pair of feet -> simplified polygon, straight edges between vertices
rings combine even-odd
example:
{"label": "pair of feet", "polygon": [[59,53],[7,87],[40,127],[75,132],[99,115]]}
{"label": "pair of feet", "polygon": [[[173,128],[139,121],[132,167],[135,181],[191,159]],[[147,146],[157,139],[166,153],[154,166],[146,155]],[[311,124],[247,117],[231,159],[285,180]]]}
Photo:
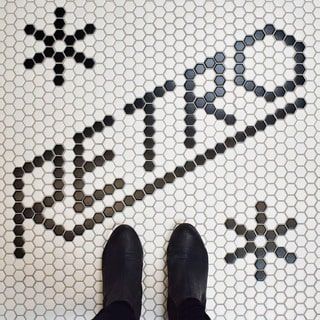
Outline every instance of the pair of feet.
{"label": "pair of feet", "polygon": [[[120,301],[128,303],[134,312],[136,319],[139,319],[141,313],[142,285],[143,250],[139,239],[135,231],[130,227],[126,225],[121,225],[115,229],[107,243],[103,255],[103,274],[104,308],[108,307],[112,303]],[[168,281],[168,298],[167,303],[168,309],[174,314],[183,301],[191,298],[198,300],[204,307],[206,303],[206,293],[208,270],[208,255],[200,236],[194,227],[189,224],[181,224],[174,231],[170,239],[167,251]]]}

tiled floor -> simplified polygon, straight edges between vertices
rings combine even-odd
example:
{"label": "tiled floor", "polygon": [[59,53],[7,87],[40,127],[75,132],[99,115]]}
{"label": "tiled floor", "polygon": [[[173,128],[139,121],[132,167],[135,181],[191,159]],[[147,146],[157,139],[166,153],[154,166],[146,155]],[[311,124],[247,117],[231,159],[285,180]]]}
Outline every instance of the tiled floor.
{"label": "tiled floor", "polygon": [[91,319],[102,306],[101,254],[105,243],[115,226],[124,223],[134,226],[142,241],[145,254],[143,281],[144,291],[142,319],[165,319],[166,278],[165,259],[167,242],[175,225],[186,221],[195,225],[205,241],[210,259],[207,311],[213,319],[283,320],[320,319],[320,177],[320,3],[316,1],[216,1],[86,1],[6,0],[0,4],[0,115],[1,122],[0,143],[0,319]]}

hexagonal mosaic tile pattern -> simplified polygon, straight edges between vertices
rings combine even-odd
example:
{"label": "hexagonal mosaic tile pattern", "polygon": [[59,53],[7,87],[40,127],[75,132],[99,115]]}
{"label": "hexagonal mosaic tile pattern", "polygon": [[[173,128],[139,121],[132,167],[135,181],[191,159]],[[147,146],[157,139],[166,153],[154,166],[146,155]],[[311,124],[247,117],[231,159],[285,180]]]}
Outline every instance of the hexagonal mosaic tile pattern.
{"label": "hexagonal mosaic tile pattern", "polygon": [[0,158],[0,319],[92,319],[102,306],[101,256],[104,246],[114,227],[124,222],[134,227],[141,239],[145,255],[143,277],[144,290],[142,320],[167,318],[165,307],[167,280],[165,263],[167,242],[176,224],[184,222],[193,223],[202,236],[209,254],[209,271],[207,311],[212,319],[284,320],[303,319],[314,320],[320,318],[320,213],[320,147],[320,90],[320,5],[316,0],[298,1],[165,1],[123,1],[5,0],[0,5],[0,99],[1,103]]}

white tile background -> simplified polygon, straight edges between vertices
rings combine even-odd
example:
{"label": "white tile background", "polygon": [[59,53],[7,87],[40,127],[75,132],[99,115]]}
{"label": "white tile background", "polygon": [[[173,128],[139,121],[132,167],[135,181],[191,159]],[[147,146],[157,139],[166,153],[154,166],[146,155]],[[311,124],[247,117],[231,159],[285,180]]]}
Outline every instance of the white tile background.
{"label": "white tile background", "polygon": [[[167,242],[176,224],[186,221],[195,225],[206,243],[210,258],[207,311],[213,319],[318,319],[320,315],[319,249],[320,237],[319,195],[320,180],[319,135],[320,125],[319,96],[320,4],[315,1],[83,1],[5,1],[0,4],[0,163],[0,319],[91,319],[102,306],[101,258],[103,247],[115,225],[126,223],[134,226],[142,241],[145,253],[143,310],[142,319],[162,319],[166,316],[164,304],[166,291],[165,255]],[[133,191],[197,154],[229,135],[289,102],[297,96],[305,97],[306,107],[216,158],[134,205],[127,208],[70,243],[28,220],[24,223],[25,257],[19,260],[14,257],[13,169],[60,142],[70,151],[73,147],[72,135],[111,113],[115,120],[114,126],[106,130],[103,141],[115,150],[117,161],[100,172],[86,175],[86,191],[91,192],[104,181],[114,176],[123,178],[126,182],[124,193]],[[270,23],[306,44],[306,85],[270,104],[234,84],[234,43]],[[185,70],[222,50],[226,56],[226,96],[216,102],[218,106],[236,115],[239,120],[234,127],[227,127],[201,110],[196,111],[197,146],[187,151],[183,144],[185,137],[183,87]],[[291,265],[268,254],[265,281],[257,282],[255,278],[254,254],[237,261],[235,265],[226,265],[224,255],[244,243],[223,225],[227,217],[235,217],[239,223],[254,227],[255,205],[260,199],[268,204],[267,215],[272,226],[282,223],[289,217],[294,217],[298,223],[296,230],[291,231],[278,243],[297,254],[297,261]],[[53,64],[50,58],[30,71],[24,68],[23,61],[44,47],[23,32],[27,22],[52,33],[53,12],[58,5],[66,9],[66,30],[72,32],[88,23],[94,23],[97,31],[75,46],[97,61],[94,69],[88,70],[69,59],[66,64],[65,82],[62,88],[53,84]],[[271,88],[292,76],[292,52],[279,43],[275,44],[270,39],[247,50],[246,76],[257,76],[256,82],[267,80]],[[143,111],[128,116],[122,111],[126,104],[169,79],[176,80],[177,89],[156,102],[156,147],[155,172],[146,174],[143,170]],[[65,179],[67,200],[44,213],[70,228],[94,213],[91,209],[76,215],[72,208],[72,180]],[[52,181],[50,166],[29,180],[25,190],[30,193],[29,201],[33,202]],[[100,147],[96,136],[86,144],[88,160]],[[73,171],[71,152],[65,154],[68,170]],[[260,54],[250,53],[253,49],[260,50]],[[122,198],[123,192],[114,196]],[[213,78],[208,71],[208,80]]]}

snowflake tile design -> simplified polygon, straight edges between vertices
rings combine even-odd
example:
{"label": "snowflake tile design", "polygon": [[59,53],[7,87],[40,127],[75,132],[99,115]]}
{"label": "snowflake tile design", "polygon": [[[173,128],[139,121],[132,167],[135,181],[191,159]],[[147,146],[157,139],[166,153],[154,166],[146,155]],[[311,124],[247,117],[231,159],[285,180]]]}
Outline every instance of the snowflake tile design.
{"label": "snowflake tile design", "polygon": [[[243,225],[236,223],[235,219],[230,218],[226,220],[225,227],[230,230],[234,230],[238,236],[244,236],[246,240],[245,246],[241,248],[237,248],[234,253],[226,253],[225,259],[227,263],[234,263],[238,259],[244,258],[249,253],[253,253],[256,257],[255,266],[257,270],[255,276],[258,281],[262,281],[266,279],[266,274],[264,270],[266,266],[266,262],[264,259],[267,253],[274,253],[279,258],[283,258],[288,263],[294,263],[297,258],[294,252],[287,252],[286,248],[277,245],[276,243],[277,237],[286,235],[287,231],[296,228],[297,224],[296,220],[293,218],[288,218],[285,224],[280,224],[273,230],[266,228],[265,224],[267,220],[266,212],[267,206],[265,202],[261,201],[256,203],[257,214],[255,218],[257,224],[254,230],[248,229]],[[257,245],[255,241],[258,237],[262,237],[262,241],[266,243],[263,245]]]}
{"label": "snowflake tile design", "polygon": [[[87,68],[93,68],[95,61],[91,58],[87,58],[84,53],[75,50],[75,42],[85,39],[86,35],[93,34],[96,28],[93,24],[88,24],[82,29],[76,30],[74,34],[66,34],[64,30],[65,24],[64,17],[66,13],[64,7],[58,7],[54,12],[56,19],[54,22],[54,26],[56,30],[53,35],[48,35],[42,30],[38,30],[33,24],[27,24],[24,30],[27,35],[33,35],[36,41],[43,41],[45,48],[42,52],[38,52],[34,54],[33,58],[27,58],[24,62],[25,69],[32,69],[37,64],[42,63],[47,58],[51,58],[56,62],[53,69],[56,75],[53,80],[56,85],[61,86],[64,82],[63,74],[65,70],[65,59],[69,57],[73,58],[76,63],[82,63]],[[60,42],[63,42],[61,49],[56,50],[55,46]]]}

